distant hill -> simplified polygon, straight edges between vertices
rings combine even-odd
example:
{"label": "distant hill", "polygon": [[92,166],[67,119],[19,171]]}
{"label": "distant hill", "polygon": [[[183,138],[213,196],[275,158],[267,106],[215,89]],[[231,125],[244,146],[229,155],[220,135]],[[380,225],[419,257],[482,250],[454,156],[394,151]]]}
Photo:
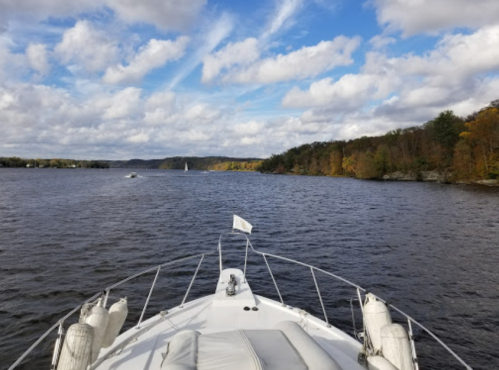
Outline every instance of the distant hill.
{"label": "distant hill", "polygon": [[184,169],[186,162],[188,165],[189,169],[202,170],[208,170],[214,168],[215,165],[227,162],[247,162],[261,160],[258,158],[239,158],[227,157],[211,156],[209,157],[170,157],[162,159],[153,159],[147,160],[137,159],[133,159],[126,161],[107,161],[110,165],[111,168],[116,168],[155,169]]}

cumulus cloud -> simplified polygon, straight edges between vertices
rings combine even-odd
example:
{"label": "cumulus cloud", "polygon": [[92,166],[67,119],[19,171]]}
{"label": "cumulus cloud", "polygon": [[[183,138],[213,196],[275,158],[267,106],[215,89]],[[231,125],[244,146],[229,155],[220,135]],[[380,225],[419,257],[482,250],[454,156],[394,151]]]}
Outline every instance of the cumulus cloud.
{"label": "cumulus cloud", "polygon": [[303,0],[277,0],[275,3],[276,7],[274,12],[269,19],[266,27],[258,39],[254,38],[248,38],[240,42],[230,43],[220,50],[215,53],[204,56],[203,61],[202,82],[206,83],[211,82],[220,74],[222,70],[227,70],[234,66],[246,66],[256,61],[260,56],[260,48],[265,48],[269,38],[283,28],[288,24],[292,23],[293,17],[303,4]]}
{"label": "cumulus cloud", "polygon": [[165,92],[159,92],[155,93],[148,98],[146,102],[146,111],[166,110],[171,111],[174,109],[176,101],[176,94],[170,91]]}
{"label": "cumulus cloud", "polygon": [[258,41],[254,38],[248,38],[242,42],[230,43],[217,52],[207,56],[203,59],[202,82],[206,83],[211,81],[218,76],[221,70],[229,68],[235,65],[246,65],[251,63],[258,59],[260,54],[258,47]]}
{"label": "cumulus cloud", "polygon": [[50,67],[48,61],[47,54],[46,45],[42,44],[29,44],[26,50],[26,54],[29,63],[31,67],[40,74],[44,75],[48,72]]}
{"label": "cumulus cloud", "polygon": [[391,30],[402,30],[405,35],[411,35],[419,33],[434,33],[442,30],[462,27],[479,28],[485,26],[497,24],[499,11],[499,2],[495,0],[437,0],[374,0],[378,21],[381,25],[385,25]]}
{"label": "cumulus cloud", "polygon": [[7,27],[7,22],[11,19],[38,21],[46,19],[50,17],[59,18],[78,15],[83,12],[96,11],[104,11],[109,8],[114,11],[117,17],[128,23],[145,23],[152,24],[161,29],[178,31],[184,30],[190,26],[196,19],[206,3],[206,0],[144,0],[139,2],[132,0],[81,0],[70,2],[66,0],[18,0],[14,1],[6,0],[0,0],[0,30]]}
{"label": "cumulus cloud", "polygon": [[18,78],[24,74],[29,65],[27,59],[24,54],[16,53],[12,53],[11,50],[13,43],[11,39],[5,36],[0,34],[0,82],[9,81],[13,79]]}
{"label": "cumulus cloud", "polygon": [[108,5],[116,12],[121,19],[131,23],[143,22],[153,24],[159,28],[167,30],[184,30],[190,26],[206,3],[206,0],[143,0],[139,2],[135,0],[107,0]]}
{"label": "cumulus cloud", "polygon": [[111,120],[123,118],[135,118],[140,114],[140,110],[142,103],[140,96],[141,92],[141,89],[132,87],[128,87],[113,94],[109,94],[109,96],[98,96],[93,102],[102,112],[102,116],[103,120]]}
{"label": "cumulus cloud", "polygon": [[470,35],[457,34],[444,36],[434,49],[421,56],[409,54],[391,58],[380,52],[370,52],[366,54],[366,62],[359,74],[346,74],[336,81],[328,78],[312,83],[308,89],[304,90],[295,87],[286,94],[282,101],[283,106],[291,108],[311,108],[344,114],[360,109],[370,102],[378,100],[387,100],[376,109],[379,114],[408,115],[422,119],[429,119],[441,109],[452,106],[459,102],[467,100],[469,96],[480,97],[482,106],[494,99],[495,80],[483,77],[489,73],[499,71],[499,49],[493,46],[499,44],[499,26],[483,28]]}
{"label": "cumulus cloud", "polygon": [[74,27],[65,31],[61,42],[55,48],[55,53],[63,64],[67,65],[74,64],[88,72],[99,72],[104,70],[112,63],[116,61],[118,52],[118,46],[116,41],[112,39],[104,32],[96,29],[86,20],[81,20],[76,23]]}
{"label": "cumulus cloud", "polygon": [[37,21],[49,18],[50,17],[65,17],[78,14],[83,11],[94,9],[102,2],[98,0],[81,0],[74,2],[70,2],[63,0],[46,0],[42,1],[36,0],[18,0],[14,1],[6,0],[0,0],[0,30],[7,28],[8,21],[12,19],[17,19],[25,21]]}
{"label": "cumulus cloud", "polygon": [[112,84],[131,83],[139,82],[145,75],[153,69],[163,66],[166,62],[178,60],[185,54],[185,50],[189,40],[187,36],[183,36],[174,41],[168,40],[161,40],[151,39],[148,44],[140,48],[138,52],[132,60],[126,67],[120,64],[108,68],[103,78],[103,82]]}
{"label": "cumulus cloud", "polygon": [[230,108],[225,110],[211,104],[193,100],[191,96],[179,96],[171,92],[158,92],[148,97],[143,97],[141,89],[127,88],[115,91],[102,91],[82,100],[74,99],[66,90],[40,85],[20,84],[16,86],[0,87],[0,124],[2,132],[0,146],[4,155],[38,156],[47,157],[67,156],[69,148],[73,158],[98,159],[106,158],[117,159],[155,156],[159,158],[174,155],[210,155],[263,156],[302,143],[303,135],[312,139],[319,135],[315,130],[323,127],[314,123],[303,123],[297,119],[277,119],[276,121],[236,118]]}
{"label": "cumulus cloud", "polygon": [[314,46],[304,47],[298,50],[285,55],[280,54],[275,57],[260,60],[246,67],[233,69],[228,72],[223,78],[224,82],[247,83],[262,83],[266,84],[283,81],[313,77],[339,66],[344,66],[352,63],[351,55],[355,49],[359,46],[361,40],[357,37],[353,38],[348,38],[343,36],[339,36],[331,41],[323,41]]}
{"label": "cumulus cloud", "polygon": [[389,74],[347,74],[341,77],[338,81],[334,82],[332,78],[328,78],[312,83],[309,89],[305,91],[295,88],[288,92],[282,101],[282,105],[289,108],[320,107],[326,106],[331,110],[339,110],[342,112],[359,109],[370,100],[376,100],[384,98],[392,92],[395,88],[399,86],[400,82],[395,74],[391,73]]}
{"label": "cumulus cloud", "polygon": [[439,42],[436,49],[421,57],[415,56],[410,56],[400,59],[400,64],[405,68],[412,73],[424,75],[440,75],[453,80],[479,73],[497,71],[499,70],[499,49],[497,46],[499,43],[499,25],[482,28],[470,35],[461,34],[447,35]]}

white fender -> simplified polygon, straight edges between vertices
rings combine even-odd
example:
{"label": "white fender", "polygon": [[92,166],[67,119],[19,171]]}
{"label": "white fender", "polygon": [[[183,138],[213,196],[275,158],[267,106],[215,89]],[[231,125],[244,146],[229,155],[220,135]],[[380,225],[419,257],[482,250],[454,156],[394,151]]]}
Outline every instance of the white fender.
{"label": "white fender", "polygon": [[369,336],[370,336],[372,344],[376,353],[380,353],[382,349],[381,334],[381,329],[386,325],[392,323],[391,317],[387,307],[383,302],[377,300],[373,294],[369,293],[367,295],[367,302],[364,306],[364,312],[365,322]]}
{"label": "white fender", "polygon": [[412,359],[412,354],[409,339],[406,330],[399,324],[390,324],[384,326],[381,331],[381,335],[383,352],[383,356],[387,359],[400,370],[414,370],[414,365]]}
{"label": "white fender", "polygon": [[367,358],[368,368],[370,370],[397,370],[397,368],[389,361],[385,358],[381,356],[377,355],[379,356],[370,356]]}
{"label": "white fender", "polygon": [[108,322],[109,315],[106,309],[102,305],[102,299],[99,299],[97,304],[91,309],[88,315],[85,319],[85,323],[89,325],[93,328],[94,334],[92,350],[92,356],[91,363],[95,362],[97,358],[102,345]]}
{"label": "white fender", "polygon": [[109,318],[105,335],[102,344],[102,348],[107,348],[111,346],[115,340],[119,333],[127,316],[128,312],[127,303],[127,299],[125,298],[117,302],[112,305],[109,310]]}
{"label": "white fender", "polygon": [[86,370],[87,366],[91,364],[91,359],[93,335],[93,329],[87,324],[76,323],[70,326],[66,335],[57,366],[57,370]]}

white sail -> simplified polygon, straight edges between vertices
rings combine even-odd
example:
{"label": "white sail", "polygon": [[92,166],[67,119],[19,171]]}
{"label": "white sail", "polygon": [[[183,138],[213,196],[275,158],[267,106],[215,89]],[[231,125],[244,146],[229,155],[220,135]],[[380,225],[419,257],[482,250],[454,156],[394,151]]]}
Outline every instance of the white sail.
{"label": "white sail", "polygon": [[188,170],[188,166],[186,162],[185,164],[185,172],[189,171]]}

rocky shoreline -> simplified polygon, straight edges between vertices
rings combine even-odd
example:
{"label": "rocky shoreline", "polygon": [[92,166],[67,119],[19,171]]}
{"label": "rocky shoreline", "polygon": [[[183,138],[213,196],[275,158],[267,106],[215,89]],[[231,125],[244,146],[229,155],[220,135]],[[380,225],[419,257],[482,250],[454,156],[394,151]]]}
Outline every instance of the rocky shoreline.
{"label": "rocky shoreline", "polygon": [[499,180],[495,179],[482,180],[472,181],[456,181],[458,182],[451,181],[451,174],[446,172],[430,171],[421,171],[418,173],[406,173],[399,171],[397,171],[392,173],[384,175],[382,179],[388,181],[413,181],[434,182],[441,183],[472,184],[476,184],[490,186],[499,186]]}

